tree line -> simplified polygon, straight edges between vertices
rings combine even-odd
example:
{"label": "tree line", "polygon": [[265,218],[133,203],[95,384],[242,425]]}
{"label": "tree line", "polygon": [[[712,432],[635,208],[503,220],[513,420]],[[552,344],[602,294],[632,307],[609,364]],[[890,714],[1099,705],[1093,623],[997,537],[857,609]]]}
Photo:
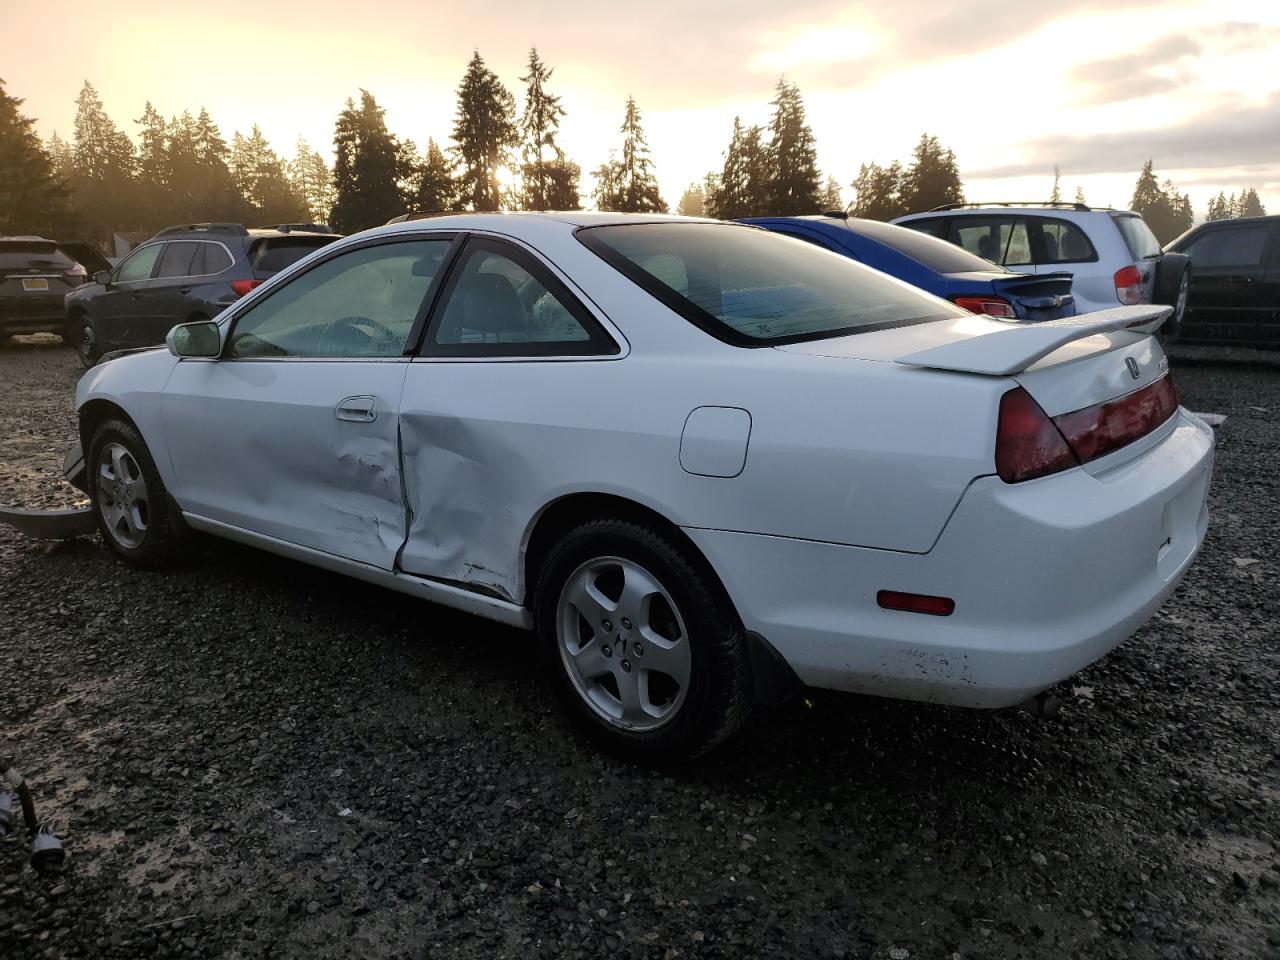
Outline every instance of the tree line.
{"label": "tree line", "polygon": [[[0,232],[107,238],[114,231],[151,231],[175,222],[224,221],[253,223],[326,222],[345,233],[382,223],[407,210],[425,211],[579,209],[581,169],[559,145],[560,124],[566,112],[553,87],[553,70],[531,48],[523,76],[523,107],[475,50],[458,85],[455,117],[447,147],[429,136],[424,149],[388,130],[383,109],[367,89],[347,100],[334,125],[334,166],[300,137],[288,159],[275,150],[256,125],[227,139],[204,108],[165,119],[148,101],[136,121],[137,142],[113,122],[88,80],[79,94],[71,140],[54,135],[45,143],[0,82]],[[783,78],[776,84],[768,124],[747,126],[735,116],[721,166],[684,190],[676,212],[725,218],[800,215],[845,209],[854,216],[881,220],[966,200],[955,154],[930,133],[922,134],[907,162],[862,164],[850,187],[854,201],[845,207],[839,180],[818,170],[815,139],[799,88]],[[589,199],[599,210],[666,212],[636,99],[627,97],[615,144],[592,174],[596,183]],[[1194,219],[1189,198],[1169,181],[1159,182],[1149,160],[1138,179],[1130,207],[1143,215],[1163,244],[1190,226]],[[1255,190],[1211,200],[1207,220],[1265,214]],[[1055,168],[1050,202],[1061,202],[1060,172]]]}

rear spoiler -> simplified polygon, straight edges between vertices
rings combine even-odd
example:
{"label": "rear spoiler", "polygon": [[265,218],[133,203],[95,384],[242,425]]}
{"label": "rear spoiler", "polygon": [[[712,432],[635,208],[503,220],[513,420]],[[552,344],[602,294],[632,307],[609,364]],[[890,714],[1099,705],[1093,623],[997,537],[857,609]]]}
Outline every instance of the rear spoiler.
{"label": "rear spoiler", "polygon": [[895,361],[900,364],[996,376],[1007,376],[1022,371],[1059,348],[1071,342],[1098,334],[1123,330],[1167,319],[1172,314],[1172,306],[1140,305],[1119,307],[1078,316],[1033,323],[1010,323],[1002,329],[898,357]]}

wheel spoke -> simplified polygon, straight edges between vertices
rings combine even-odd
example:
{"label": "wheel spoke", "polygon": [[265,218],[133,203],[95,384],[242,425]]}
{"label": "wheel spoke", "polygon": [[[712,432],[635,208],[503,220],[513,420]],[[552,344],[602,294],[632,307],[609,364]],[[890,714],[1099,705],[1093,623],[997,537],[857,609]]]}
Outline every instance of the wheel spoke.
{"label": "wheel spoke", "polygon": [[645,670],[651,670],[663,673],[669,676],[682,686],[688,683],[690,672],[690,654],[688,642],[683,637],[673,642],[661,637],[649,630],[642,630],[644,655],[638,661]]}
{"label": "wheel spoke", "polygon": [[628,724],[639,724],[652,719],[644,707],[641,695],[638,671],[625,671],[619,668],[614,670],[614,676],[617,682],[622,709],[622,720]]}
{"label": "wheel spoke", "polygon": [[594,578],[589,570],[579,576],[566,594],[566,600],[596,629],[605,618],[613,614],[617,607],[594,585]]}
{"label": "wheel spoke", "polygon": [[584,680],[592,680],[610,672],[613,662],[602,654],[603,640],[598,637],[583,646],[575,653],[571,654],[575,666]]}
{"label": "wheel spoke", "polygon": [[648,623],[648,600],[651,596],[662,593],[662,589],[658,583],[638,566],[628,564],[623,566],[624,581],[622,592],[617,606],[620,611],[626,614],[638,624]]}
{"label": "wheel spoke", "polygon": [[110,457],[113,474],[113,478],[118,481],[123,482],[129,479],[125,464],[126,452],[123,447],[114,444],[110,449]]}
{"label": "wheel spoke", "polygon": [[138,477],[128,480],[124,483],[124,489],[132,496],[135,501],[140,500],[145,500],[146,492],[146,485],[144,479],[139,475]]}

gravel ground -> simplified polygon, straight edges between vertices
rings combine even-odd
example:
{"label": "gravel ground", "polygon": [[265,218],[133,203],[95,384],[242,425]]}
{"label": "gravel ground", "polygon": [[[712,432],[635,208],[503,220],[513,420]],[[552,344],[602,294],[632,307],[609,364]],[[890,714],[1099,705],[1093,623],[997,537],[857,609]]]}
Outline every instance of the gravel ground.
{"label": "gravel ground", "polygon": [[[1280,957],[1280,710],[1276,525],[1280,510],[1280,371],[1194,363],[1175,371],[1186,405],[1229,415],[1220,433],[1210,541],[1181,589],[1138,636],[1058,690],[1066,703],[1055,721],[815,693],[778,711],[693,770],[660,774],[606,760],[571,732],[553,705],[522,633],[228,544],[210,544],[190,567],[156,575],[124,568],[95,540],[37,544],[0,527],[0,715],[6,743],[71,852],[63,875],[43,881],[26,868],[23,842],[0,842],[0,957],[888,957]],[[0,499],[52,505],[76,499],[60,480],[61,451],[73,436],[72,388],[79,372],[71,350],[36,338],[0,349]]]}

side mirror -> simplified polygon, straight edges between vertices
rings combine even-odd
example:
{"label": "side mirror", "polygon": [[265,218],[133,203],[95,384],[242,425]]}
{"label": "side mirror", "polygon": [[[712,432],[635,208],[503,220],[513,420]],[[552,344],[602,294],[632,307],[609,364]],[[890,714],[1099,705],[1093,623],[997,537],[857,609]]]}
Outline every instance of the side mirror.
{"label": "side mirror", "polygon": [[218,324],[212,321],[198,321],[178,325],[172,328],[166,336],[165,343],[170,353],[180,359],[216,359],[221,353],[221,333]]}
{"label": "side mirror", "polygon": [[103,286],[110,286],[111,280],[111,272],[107,270],[99,270],[94,273],[93,278],[94,282]]}

